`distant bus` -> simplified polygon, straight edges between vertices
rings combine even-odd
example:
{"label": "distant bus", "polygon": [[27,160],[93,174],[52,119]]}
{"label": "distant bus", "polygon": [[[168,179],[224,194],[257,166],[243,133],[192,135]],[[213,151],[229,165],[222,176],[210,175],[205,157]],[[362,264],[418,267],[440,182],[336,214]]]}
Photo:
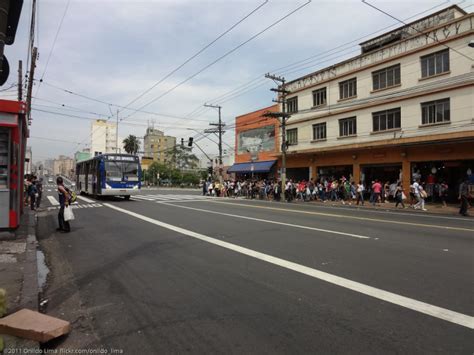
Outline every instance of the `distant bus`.
{"label": "distant bus", "polygon": [[127,200],[132,195],[139,193],[141,188],[141,169],[138,156],[126,154],[102,154],[76,164],[76,188],[78,192],[95,196],[124,196]]}

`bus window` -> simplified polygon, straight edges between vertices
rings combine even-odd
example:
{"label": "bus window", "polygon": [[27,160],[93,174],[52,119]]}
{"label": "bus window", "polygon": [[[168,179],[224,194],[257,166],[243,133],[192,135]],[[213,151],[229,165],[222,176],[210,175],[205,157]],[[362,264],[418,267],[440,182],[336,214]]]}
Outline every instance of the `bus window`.
{"label": "bus window", "polygon": [[124,178],[129,181],[138,181],[138,164],[134,162],[124,162],[122,166]]}
{"label": "bus window", "polygon": [[122,173],[121,164],[120,162],[112,161],[106,161],[105,164],[106,179],[109,180],[116,180],[121,181],[122,179]]}

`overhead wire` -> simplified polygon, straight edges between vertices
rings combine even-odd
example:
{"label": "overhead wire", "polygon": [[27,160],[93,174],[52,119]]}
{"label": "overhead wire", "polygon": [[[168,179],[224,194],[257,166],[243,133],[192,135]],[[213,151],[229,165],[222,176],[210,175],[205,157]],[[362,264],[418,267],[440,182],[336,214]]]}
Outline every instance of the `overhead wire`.
{"label": "overhead wire", "polygon": [[259,5],[230,27],[209,43],[198,51],[188,58],[182,63],[171,71],[145,91],[127,104],[125,106],[126,108],[138,100],[156,87],[183,67],[210,47],[220,39],[230,32],[239,25],[265,5],[267,4],[269,0],[265,0],[264,2]]}
{"label": "overhead wire", "polygon": [[[182,85],[195,77],[210,67],[214,65],[251,41],[267,31],[309,4],[313,0],[307,0],[307,2],[299,6],[265,28],[238,45],[225,53],[193,74],[184,79],[174,86],[150,101],[139,108],[140,110],[159,100],[170,93],[175,90]],[[127,119],[137,112],[136,111],[123,118],[120,121]]]}

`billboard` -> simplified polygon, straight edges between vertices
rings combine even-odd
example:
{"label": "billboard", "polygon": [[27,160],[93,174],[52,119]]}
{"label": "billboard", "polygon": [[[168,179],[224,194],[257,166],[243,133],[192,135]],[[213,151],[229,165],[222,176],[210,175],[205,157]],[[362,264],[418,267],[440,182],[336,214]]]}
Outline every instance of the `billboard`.
{"label": "billboard", "polygon": [[261,127],[240,132],[239,131],[238,138],[238,154],[243,154],[254,151],[275,151],[275,125],[270,125]]}

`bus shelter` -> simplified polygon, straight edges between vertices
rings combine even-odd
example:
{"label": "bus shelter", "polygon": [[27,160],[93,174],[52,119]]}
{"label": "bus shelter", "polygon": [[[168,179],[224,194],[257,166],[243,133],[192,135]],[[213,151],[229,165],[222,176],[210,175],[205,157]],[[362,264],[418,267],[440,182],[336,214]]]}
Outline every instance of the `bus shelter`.
{"label": "bus shelter", "polygon": [[6,100],[0,100],[0,230],[8,230],[17,228],[20,223],[20,218],[23,208],[24,165],[26,145],[26,141],[28,134],[28,128],[25,116],[25,106],[23,102]]}

